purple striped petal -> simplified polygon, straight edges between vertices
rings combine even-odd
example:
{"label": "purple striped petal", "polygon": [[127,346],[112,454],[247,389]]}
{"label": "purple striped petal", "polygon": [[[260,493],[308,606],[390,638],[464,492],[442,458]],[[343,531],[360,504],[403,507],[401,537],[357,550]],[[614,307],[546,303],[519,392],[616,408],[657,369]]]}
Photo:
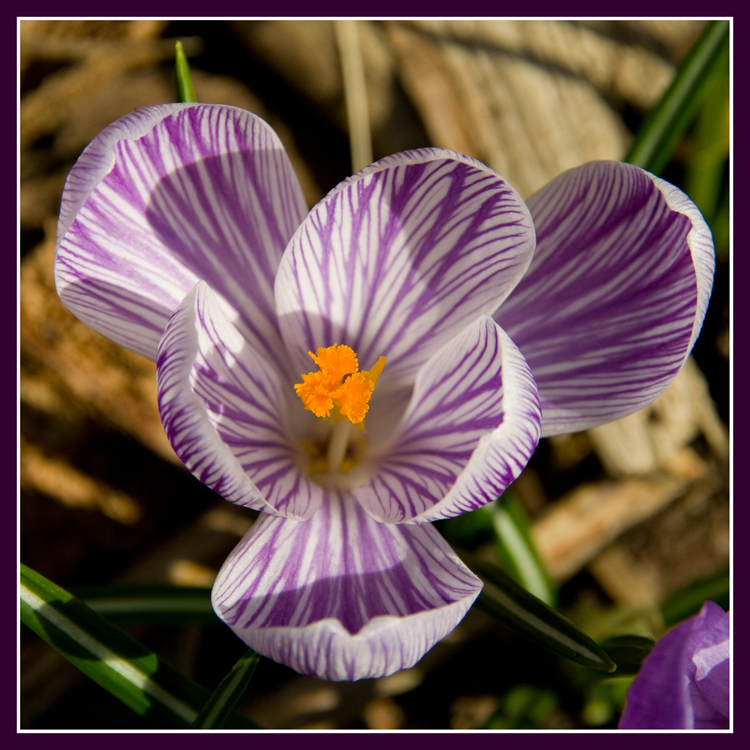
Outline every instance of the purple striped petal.
{"label": "purple striped petal", "polygon": [[65,305],[88,325],[117,342],[154,360],[167,319],[198,280],[206,280],[219,296],[223,306],[244,336],[273,361],[279,336],[274,307],[273,284],[281,253],[307,212],[301,190],[280,141],[268,125],[254,115],[236,108],[214,105],[176,104],[143,108],[110,125],[86,149],[69,175],[62,202],[55,271],[58,292]]}
{"label": "purple striped petal", "polygon": [[307,351],[336,343],[349,345],[357,352],[363,367],[371,367],[382,354],[388,359],[383,379],[413,380],[420,365],[440,346],[481,314],[493,312],[524,273],[534,249],[534,231],[526,205],[503,179],[483,165],[452,152],[434,149],[398,154],[376,164],[337,187],[313,211],[294,236],[279,267],[275,293],[281,329],[291,355],[301,368],[308,363]]}
{"label": "purple striped petal", "polygon": [[667,387],[685,361],[701,327],[712,285],[714,256],[710,231],[694,205],[676,188],[631,165],[615,162],[592,162],[560,175],[528,201],[537,231],[537,250],[526,276],[494,316],[519,347],[531,367],[542,401],[544,435],[581,430],[621,418],[649,404]]}
{"label": "purple striped petal", "polygon": [[159,347],[157,366],[159,406],[164,427],[175,452],[195,476],[222,496],[237,504],[292,518],[307,518],[317,510],[322,498],[321,490],[297,470],[298,459],[285,422],[288,411],[285,394],[292,390],[242,336],[223,313],[216,297],[204,282],[199,282],[187,296],[170,320]]}
{"label": "purple striped petal", "polygon": [[481,589],[481,582],[466,568],[432,525],[414,526],[378,524],[349,498],[330,494],[313,518],[300,523],[263,514],[223,565],[215,584],[212,597],[215,611],[250,648],[302,673],[329,680],[353,680],[383,676],[414,665],[435,643],[449,633],[463,617]]}
{"label": "purple striped petal", "polygon": [[661,192],[671,211],[687,216],[693,225],[688,235],[688,245],[695,269],[697,288],[697,298],[695,315],[691,337],[683,362],[687,359],[700,333],[711,295],[715,266],[715,254],[712,234],[701,213],[685,193],[669,183],[647,172],[645,173]]}
{"label": "purple striped petal", "polygon": [[393,154],[385,157],[364,168],[344,180],[328,192],[326,198],[330,197],[342,190],[347,189],[353,183],[369,175],[387,168],[400,166],[404,164],[417,163],[448,159],[462,162],[479,170],[488,172],[492,174],[497,174],[480,161],[459,152],[447,149],[429,147],[429,148],[414,149],[404,152]]}
{"label": "purple striped petal", "polygon": [[397,439],[375,463],[372,477],[368,483],[353,490],[355,496],[374,518],[391,523],[404,521],[420,523],[450,517],[472,510],[496,499],[522,471],[535,449],[539,439],[541,418],[538,394],[527,364],[510,338],[490,317],[484,315],[431,357],[418,373],[413,395]]}

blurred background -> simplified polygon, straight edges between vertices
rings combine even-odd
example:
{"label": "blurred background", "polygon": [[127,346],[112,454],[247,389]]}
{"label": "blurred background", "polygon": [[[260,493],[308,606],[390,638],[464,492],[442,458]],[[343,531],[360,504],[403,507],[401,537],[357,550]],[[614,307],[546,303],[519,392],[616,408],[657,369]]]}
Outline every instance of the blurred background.
{"label": "blurred background", "polygon": [[[231,506],[195,480],[177,460],[163,433],[156,405],[155,365],[92,332],[63,308],[54,291],[53,268],[56,219],[66,174],[89,141],[105,126],[138,106],[175,101],[174,42],[180,38],[188,54],[197,100],[238,106],[259,114],[276,130],[290,155],[310,207],[352,171],[342,67],[345,44],[335,21],[26,21],[20,22],[21,150],[20,237],[21,561],[68,589],[117,583],[163,583],[209,587],[225,557],[253,522],[253,513]],[[717,77],[696,120],[662,176],[690,193],[714,230],[718,260],[713,298],[694,355],[668,390],[649,408],[611,426],[543,440],[531,462],[507,494],[528,520],[530,535],[551,580],[560,610],[597,640],[620,631],[660,636],[662,605],[687,588],[725,578],[731,552],[728,485],[729,333],[728,83]],[[659,100],[705,21],[358,21],[353,28],[356,54],[364,66],[366,107],[374,160],[402,150],[431,145],[455,149],[489,164],[526,197],[564,170],[593,159],[622,159],[645,115]],[[568,728],[615,727],[627,682],[562,660],[513,634],[475,605],[461,625],[413,668],[384,679],[347,684],[317,681],[263,659],[238,709],[267,728],[468,729],[486,727]],[[21,639],[21,726],[42,729],[148,728],[146,723],[87,678],[28,630]],[[203,626],[133,625],[125,629],[176,667],[212,691],[247,649],[219,622]],[[453,543],[500,563],[487,518],[470,514],[440,528]]]}

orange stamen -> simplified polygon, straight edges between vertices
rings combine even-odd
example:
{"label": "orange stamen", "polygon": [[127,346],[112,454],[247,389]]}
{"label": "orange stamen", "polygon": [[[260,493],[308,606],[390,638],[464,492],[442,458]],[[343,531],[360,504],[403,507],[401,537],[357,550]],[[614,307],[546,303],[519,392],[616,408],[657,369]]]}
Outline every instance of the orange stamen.
{"label": "orange stamen", "polygon": [[317,417],[328,417],[337,406],[334,422],[342,417],[346,417],[354,424],[362,423],[369,408],[369,402],[379,376],[385,364],[385,357],[381,356],[370,371],[358,371],[358,360],[353,350],[349,346],[335,344],[330,347],[319,347],[315,355],[309,351],[309,355],[320,368],[319,372],[306,373],[302,375],[303,382],[294,385],[295,390],[301,399],[306,409],[312,411]]}

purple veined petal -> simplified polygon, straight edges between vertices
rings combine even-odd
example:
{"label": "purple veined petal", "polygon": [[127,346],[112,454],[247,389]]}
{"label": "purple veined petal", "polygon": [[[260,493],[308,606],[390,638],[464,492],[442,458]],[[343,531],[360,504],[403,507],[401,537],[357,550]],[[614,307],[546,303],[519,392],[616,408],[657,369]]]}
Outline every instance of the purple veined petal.
{"label": "purple veined petal", "polygon": [[684,192],[664,180],[646,172],[647,175],[661,192],[671,211],[687,216],[693,225],[687,240],[693,260],[696,276],[698,294],[695,317],[691,338],[683,362],[687,359],[700,333],[707,309],[712,289],[715,266],[715,252],[711,231],[697,207]]}
{"label": "purple veined petal", "polygon": [[707,601],[699,613],[676,626],[659,641],[644,662],[628,690],[626,704],[617,728],[623,729],[717,729],[728,728],[729,722],[730,643],[729,614],[712,601]]}
{"label": "purple veined petal", "polygon": [[328,198],[344,189],[348,189],[351,184],[369,175],[390,167],[399,166],[408,163],[448,160],[459,161],[483,171],[487,171],[494,174],[494,170],[489,169],[485,164],[473,158],[459,152],[443,148],[427,147],[389,155],[367,166],[344,180],[331,190],[324,198]]}
{"label": "purple veined petal", "polygon": [[481,314],[493,312],[522,276],[534,250],[534,229],[525,203],[501,177],[487,167],[452,152],[431,149],[394,155],[351,178],[317,205],[294,236],[280,264],[275,290],[281,329],[289,351],[300,368],[308,365],[307,351],[336,343],[349,345],[357,352],[362,368],[370,368],[382,354],[388,359],[383,380],[412,381],[420,365],[440,346]]}
{"label": "purple veined petal", "polygon": [[729,614],[713,601],[708,600],[693,621],[693,644],[691,659],[695,669],[694,678],[690,685],[695,727],[701,729],[727,728],[730,714],[730,664],[731,654]]}
{"label": "purple veined petal", "polygon": [[237,504],[292,518],[306,518],[315,513],[322,499],[322,491],[297,469],[297,454],[286,427],[284,384],[275,370],[245,340],[224,314],[215,296],[205,282],[200,282],[188,294],[170,320],[160,343],[157,362],[159,409],[167,435],[177,455],[197,478],[225,498]]}
{"label": "purple veined petal", "polygon": [[481,589],[481,583],[463,564],[431,524],[416,526],[379,524],[367,515],[351,497],[330,493],[313,518],[302,522],[262,515],[228,558],[215,581],[212,599],[215,611],[251,649],[302,673],[329,680],[352,680],[380,677],[414,665],[434,644],[458,625]]}
{"label": "purple veined petal", "polygon": [[580,430],[618,419],[648,405],[665,389],[683,365],[700,328],[711,288],[714,260],[710,231],[696,209],[680,191],[638,168],[618,162],[592,162],[559,175],[528,201],[537,230],[537,252],[525,277],[494,316],[519,347],[531,367],[542,400],[543,436]]}
{"label": "purple veined petal", "polygon": [[68,177],[61,210],[55,268],[57,290],[65,305],[88,325],[116,342],[153,359],[168,317],[198,280],[204,280],[217,292],[227,313],[250,342],[272,361],[277,357],[279,335],[274,306],[273,283],[281,253],[307,211],[294,171],[275,132],[259,118],[238,108],[215,105],[176,104],[142,108],[106,128],[84,151]]}
{"label": "purple veined petal", "polygon": [[724,658],[712,668],[710,672],[690,683],[690,697],[693,713],[693,724],[696,729],[728,729],[730,713],[730,668],[729,641],[725,643],[705,649],[724,654]]}
{"label": "purple veined petal", "polygon": [[517,348],[504,331],[488,316],[482,316],[431,357],[418,373],[413,395],[396,440],[377,458],[369,482],[353,490],[354,495],[375,519],[391,523],[400,522],[419,523],[450,517],[472,510],[496,499],[521,472],[536,448],[540,435],[541,418],[538,394],[528,366]]}
{"label": "purple veined petal", "polygon": [[115,164],[114,145],[122,139],[137,139],[149,132],[158,121],[182,110],[196,105],[189,103],[172,103],[141,108],[126,115],[104,129],[86,148],[66,179],[65,190],[62,197],[58,226],[58,237],[64,236],[76,216],[87,200],[92,188],[105,177]]}

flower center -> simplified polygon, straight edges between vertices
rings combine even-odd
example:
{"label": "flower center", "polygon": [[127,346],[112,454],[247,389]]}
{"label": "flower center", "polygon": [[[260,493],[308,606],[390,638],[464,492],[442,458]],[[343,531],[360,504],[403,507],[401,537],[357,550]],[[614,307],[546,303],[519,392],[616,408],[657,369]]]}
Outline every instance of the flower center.
{"label": "flower center", "polygon": [[322,419],[329,419],[333,426],[325,444],[308,441],[304,446],[311,460],[310,471],[315,474],[336,474],[348,472],[356,463],[362,450],[364,440],[356,436],[355,428],[364,433],[364,419],[369,407],[369,401],[386,361],[383,355],[369,371],[360,371],[356,354],[349,346],[335,344],[330,347],[318,347],[316,354],[308,353],[320,370],[302,375],[303,382],[294,385],[295,390],[306,408]]}

